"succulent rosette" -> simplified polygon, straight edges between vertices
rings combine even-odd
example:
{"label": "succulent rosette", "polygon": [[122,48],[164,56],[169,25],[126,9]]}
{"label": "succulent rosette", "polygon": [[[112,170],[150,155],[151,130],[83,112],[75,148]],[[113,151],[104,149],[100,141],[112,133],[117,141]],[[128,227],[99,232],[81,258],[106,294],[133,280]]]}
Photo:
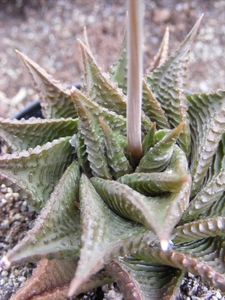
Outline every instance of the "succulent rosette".
{"label": "succulent rosette", "polygon": [[199,25],[200,19],[176,52],[167,59],[168,30],[148,73],[143,77],[142,116],[142,157],[135,161],[128,151],[126,129],[127,68],[126,33],[117,59],[107,74],[98,65],[88,46],[79,41],[84,65],[84,84],[80,90],[75,87],[70,88],[55,80],[27,56],[18,52],[29,71],[40,94],[40,101],[44,118],[31,118],[27,120],[0,119],[0,136],[8,148],[8,153],[0,157],[0,168],[1,182],[11,186],[39,212],[33,227],[19,243],[2,258],[1,265],[5,268],[30,261],[38,262],[33,275],[11,299],[28,300],[65,299],[67,295],[77,295],[98,286],[117,281],[125,299],[175,299],[185,273],[190,272],[201,277],[211,285],[225,291],[225,264],[224,260],[225,204],[225,90],[207,94],[187,94],[185,83],[187,56]]}

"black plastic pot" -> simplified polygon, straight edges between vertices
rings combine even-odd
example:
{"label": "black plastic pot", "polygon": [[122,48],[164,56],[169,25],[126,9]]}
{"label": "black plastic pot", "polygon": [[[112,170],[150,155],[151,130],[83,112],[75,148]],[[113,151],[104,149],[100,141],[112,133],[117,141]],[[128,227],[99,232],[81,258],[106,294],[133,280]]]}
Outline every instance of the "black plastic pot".
{"label": "black plastic pot", "polygon": [[[12,116],[11,119],[17,119],[19,120],[23,118],[26,119],[30,119],[28,118],[34,117],[39,118],[37,117],[43,118],[43,115],[42,115],[40,102],[37,100],[35,100],[33,101],[27,105],[21,110],[17,113]],[[79,83],[75,83],[70,85],[69,86],[70,89],[73,85],[74,86],[79,89],[81,88],[81,84]]]}
{"label": "black plastic pot", "polygon": [[27,105],[21,110],[17,113],[12,116],[11,119],[17,119],[19,120],[23,118],[25,119],[29,119],[30,117],[34,117],[39,118],[37,117],[43,118],[43,115],[42,115],[40,102],[37,100],[35,100]]}

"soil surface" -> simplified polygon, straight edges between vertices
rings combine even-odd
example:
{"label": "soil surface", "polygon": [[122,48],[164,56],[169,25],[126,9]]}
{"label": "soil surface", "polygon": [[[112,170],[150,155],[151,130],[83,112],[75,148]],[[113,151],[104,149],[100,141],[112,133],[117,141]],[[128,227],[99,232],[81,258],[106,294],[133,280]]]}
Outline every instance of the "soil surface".
{"label": "soil surface", "polygon": [[[83,39],[83,27],[87,27],[88,36],[92,51],[100,65],[106,70],[115,59],[122,38],[125,22],[126,6],[122,0],[91,1],[87,0],[1,0],[0,5],[0,79],[0,116],[11,116],[26,103],[38,98],[29,75],[16,53],[15,48],[26,54],[56,78],[68,84],[82,80],[82,67],[80,50],[77,42],[77,38]],[[205,92],[225,87],[225,0],[194,0],[190,1],[168,0],[145,0],[144,45],[145,52],[144,59],[146,70],[157,51],[166,27],[170,26],[170,46],[171,52],[176,49],[179,44],[185,37],[199,17],[204,13],[204,17],[199,32],[192,49],[188,73],[187,89],[196,92]]]}
{"label": "soil surface", "polygon": [[[56,78],[69,84],[82,80],[82,67],[80,50],[77,42],[77,38],[83,39],[83,26],[87,27],[89,41],[94,55],[103,69],[107,70],[116,57],[123,34],[126,10],[125,1],[119,0],[92,1],[88,0],[0,0],[0,41],[0,117],[10,117],[32,100],[38,99],[38,95],[33,87],[32,82],[28,73],[14,50],[17,49],[27,55],[45,69]],[[201,27],[190,54],[190,60],[187,79],[187,89],[196,92],[208,92],[220,88],[225,88],[225,0],[202,0],[196,1],[162,0],[152,1],[146,0],[144,30],[144,62],[145,70],[149,67],[151,60],[156,53],[166,28],[170,26],[170,46],[171,52],[177,48],[200,16],[204,13]],[[1,186],[0,193],[0,257],[17,242],[32,225],[34,212],[30,210],[25,201],[17,200],[18,194],[9,187]],[[13,292],[22,284],[30,272],[32,265],[27,265],[7,271],[0,270],[0,299],[8,300]],[[219,291],[211,290],[198,279],[189,274],[182,284],[179,299],[224,299]],[[112,288],[108,294],[104,292],[104,299],[122,299]],[[95,299],[88,296],[84,299]],[[116,296],[106,296],[110,293]]]}

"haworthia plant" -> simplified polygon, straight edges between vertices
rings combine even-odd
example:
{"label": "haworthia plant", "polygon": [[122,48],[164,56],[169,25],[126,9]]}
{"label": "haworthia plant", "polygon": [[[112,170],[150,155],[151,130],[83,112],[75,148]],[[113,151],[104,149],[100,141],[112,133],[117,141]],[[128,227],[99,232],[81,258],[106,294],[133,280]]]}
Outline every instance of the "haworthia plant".
{"label": "haworthia plant", "polygon": [[2,268],[9,268],[13,265],[30,261],[38,261],[37,268],[30,279],[11,299],[16,300],[66,299],[66,295],[76,295],[98,286],[117,281],[124,296],[127,300],[175,299],[179,292],[179,287],[186,271],[202,276],[203,280],[225,292],[225,263],[224,259],[225,231],[225,90],[207,94],[186,95],[184,81],[188,53],[199,26],[199,20],[178,50],[167,60],[168,34],[167,30],[161,48],[151,66],[151,70],[143,79],[142,132],[142,156],[134,162],[127,148],[126,122],[126,33],[118,57],[107,75],[102,72],[89,48],[80,42],[84,66],[85,81],[83,91],[73,87],[70,91],[55,80],[24,54],[19,53],[37,86],[41,96],[40,100],[45,119],[13,120],[0,120],[0,138],[8,147],[8,153],[0,157],[0,168],[1,182],[11,183],[39,214],[33,227],[19,243],[2,258],[1,263]]}

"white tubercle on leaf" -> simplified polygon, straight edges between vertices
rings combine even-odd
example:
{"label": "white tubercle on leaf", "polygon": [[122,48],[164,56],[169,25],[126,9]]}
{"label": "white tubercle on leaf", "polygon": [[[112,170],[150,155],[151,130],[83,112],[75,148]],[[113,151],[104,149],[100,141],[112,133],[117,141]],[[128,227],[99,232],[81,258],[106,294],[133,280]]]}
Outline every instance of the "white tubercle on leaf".
{"label": "white tubercle on leaf", "polygon": [[74,147],[76,150],[76,142],[77,136],[78,135],[74,134],[69,141],[72,147]]}

